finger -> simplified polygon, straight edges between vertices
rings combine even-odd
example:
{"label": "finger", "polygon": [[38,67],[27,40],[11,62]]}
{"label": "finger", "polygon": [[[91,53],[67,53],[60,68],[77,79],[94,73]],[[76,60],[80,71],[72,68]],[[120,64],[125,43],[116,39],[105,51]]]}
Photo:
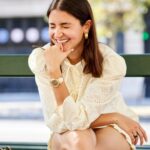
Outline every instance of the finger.
{"label": "finger", "polygon": [[130,139],[131,137],[132,144],[134,144],[135,140],[135,139],[132,133],[129,133]]}
{"label": "finger", "polygon": [[148,139],[147,135],[144,129],[140,126],[141,127],[139,127],[143,134],[144,139],[147,143]]}
{"label": "finger", "polygon": [[53,45],[58,45],[60,43],[56,42],[58,41],[53,39],[52,42],[55,44]]}
{"label": "finger", "polygon": [[63,44],[61,43],[55,42],[55,44],[60,50],[61,51],[63,52],[64,51]]}
{"label": "finger", "polygon": [[63,52],[63,47],[62,43],[60,43],[54,42],[56,43],[52,46],[53,48],[53,50],[58,50]]}
{"label": "finger", "polygon": [[52,43],[55,45],[57,45],[57,41],[56,40],[52,40]]}
{"label": "finger", "polygon": [[60,49],[63,53],[64,50],[63,45],[64,44],[60,43]]}
{"label": "finger", "polygon": [[134,129],[133,134],[133,136],[136,137],[138,135],[136,131]]}
{"label": "finger", "polygon": [[134,144],[136,145],[138,141],[138,134],[134,129],[133,133],[134,139]]}
{"label": "finger", "polygon": [[136,145],[138,142],[138,138],[139,140],[138,136],[136,137],[135,138],[134,144]]}
{"label": "finger", "polygon": [[140,145],[143,145],[144,141],[143,137],[144,138],[142,131],[138,128],[137,131],[138,134],[140,139]]}
{"label": "finger", "polygon": [[55,45],[53,45],[59,49],[59,50],[63,51],[63,47],[61,43],[55,43]]}

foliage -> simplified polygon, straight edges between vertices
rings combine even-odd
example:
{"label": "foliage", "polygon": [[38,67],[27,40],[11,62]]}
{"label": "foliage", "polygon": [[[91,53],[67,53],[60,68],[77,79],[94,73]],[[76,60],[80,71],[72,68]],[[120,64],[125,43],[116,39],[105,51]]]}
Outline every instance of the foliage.
{"label": "foliage", "polygon": [[144,23],[143,16],[148,10],[150,7],[150,0],[90,0],[90,1],[92,5],[96,22],[98,35],[104,36],[111,37],[117,32],[119,31],[123,31],[127,29],[133,29],[137,31],[142,31],[144,27]]}

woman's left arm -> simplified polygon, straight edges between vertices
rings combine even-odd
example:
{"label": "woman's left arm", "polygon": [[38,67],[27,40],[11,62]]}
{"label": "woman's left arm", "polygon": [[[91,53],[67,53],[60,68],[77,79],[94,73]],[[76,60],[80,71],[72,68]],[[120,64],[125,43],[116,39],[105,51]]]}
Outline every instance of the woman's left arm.
{"label": "woman's left arm", "polygon": [[116,124],[122,129],[129,135],[131,139],[133,144],[137,144],[138,140],[139,137],[140,139],[140,144],[143,145],[144,141],[147,141],[148,140],[147,135],[145,131],[139,123],[124,115],[119,113],[107,113],[105,114],[101,114],[100,117],[99,117],[93,122],[92,123],[90,127],[93,128],[99,127],[100,126],[104,126],[110,124]]}

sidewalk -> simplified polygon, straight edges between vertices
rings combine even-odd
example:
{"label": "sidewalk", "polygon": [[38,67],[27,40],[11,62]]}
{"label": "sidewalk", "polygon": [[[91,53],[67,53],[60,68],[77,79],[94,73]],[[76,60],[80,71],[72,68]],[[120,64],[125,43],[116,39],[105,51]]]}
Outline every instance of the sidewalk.
{"label": "sidewalk", "polygon": [[[0,97],[0,141],[15,142],[15,141],[20,142],[47,142],[49,138],[49,134],[50,132],[48,128],[46,126],[43,120],[43,117],[41,105],[38,94],[34,93],[16,93],[10,94],[1,94]],[[133,100],[129,100],[125,102],[140,116],[140,120],[141,124],[146,131],[148,135],[149,141],[147,144],[150,144],[150,100],[148,99],[142,99],[139,101]]]}
{"label": "sidewalk", "polygon": [[[47,143],[48,139],[49,139],[49,135],[50,131],[49,130],[46,126],[43,121],[31,120],[0,120],[0,141],[3,142],[42,142]],[[149,141],[145,144],[148,145],[150,145],[150,123],[141,123],[141,124],[146,131],[148,136]]]}
{"label": "sidewalk", "polygon": [[[0,94],[0,119],[36,119],[40,120],[43,119],[41,104],[40,99],[38,93],[6,93],[4,94]],[[148,99],[142,98],[144,99],[133,100],[135,99],[126,100],[127,105],[129,105],[133,111],[134,111],[139,115],[141,120],[146,121],[150,121],[150,99]]]}
{"label": "sidewalk", "polygon": [[49,135],[50,131],[46,126],[42,120],[20,120],[16,119],[18,120],[0,120],[0,141],[3,142],[47,142],[49,138]]}

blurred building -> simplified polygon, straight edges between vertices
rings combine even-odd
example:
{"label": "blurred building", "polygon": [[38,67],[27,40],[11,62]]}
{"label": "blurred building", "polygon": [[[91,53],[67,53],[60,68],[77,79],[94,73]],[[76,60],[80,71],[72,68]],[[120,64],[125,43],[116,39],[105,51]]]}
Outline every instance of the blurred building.
{"label": "blurred building", "polygon": [[[46,13],[51,1],[52,0],[0,0],[0,7],[1,5],[0,12],[0,54],[22,54],[26,53],[27,54],[31,53],[32,49],[32,45],[42,45],[48,42],[49,42],[48,30],[48,26],[46,18]],[[0,93],[7,92],[30,92],[37,91],[34,80],[33,78],[2,78],[1,76],[0,81]]]}
{"label": "blurred building", "polygon": [[47,22],[45,17],[44,17],[51,1],[52,0],[20,0],[0,0],[0,7],[1,5],[0,14],[0,53],[30,53],[33,44],[43,44],[49,42],[48,31]]}

